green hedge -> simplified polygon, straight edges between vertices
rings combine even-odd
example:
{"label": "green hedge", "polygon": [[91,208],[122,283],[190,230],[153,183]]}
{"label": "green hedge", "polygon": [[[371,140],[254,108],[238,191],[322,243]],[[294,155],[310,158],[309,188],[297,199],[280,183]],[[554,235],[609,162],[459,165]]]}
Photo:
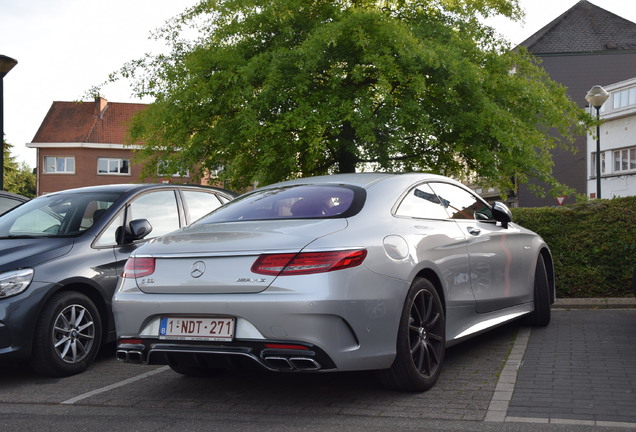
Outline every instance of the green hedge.
{"label": "green hedge", "polygon": [[631,285],[632,273],[636,265],[636,197],[594,200],[561,207],[531,208],[511,208],[515,222],[541,235],[548,244],[552,252],[555,266],[557,297],[625,297],[632,296]]}

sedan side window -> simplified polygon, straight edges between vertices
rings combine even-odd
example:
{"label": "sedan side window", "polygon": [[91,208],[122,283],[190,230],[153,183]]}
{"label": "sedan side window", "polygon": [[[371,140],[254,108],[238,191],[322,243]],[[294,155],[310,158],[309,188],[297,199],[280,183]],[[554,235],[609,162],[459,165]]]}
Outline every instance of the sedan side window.
{"label": "sedan side window", "polygon": [[100,247],[109,246],[113,246],[117,244],[116,236],[118,232],[118,228],[123,225],[124,210],[122,208],[118,213],[113,219],[102,233],[95,242],[95,246]]}
{"label": "sedan side window", "polygon": [[147,219],[150,223],[152,227],[152,232],[148,238],[160,236],[180,228],[179,216],[175,193],[171,190],[151,192],[139,197],[130,204],[127,220],[128,224],[131,220],[140,219]]}
{"label": "sedan side window", "polygon": [[451,184],[445,183],[430,183],[431,187],[436,193],[446,209],[450,218],[455,219],[471,219],[487,220],[492,219],[492,214],[488,205],[477,196],[461,188]]}
{"label": "sedan side window", "polygon": [[405,196],[396,211],[396,216],[410,217],[415,218],[438,219],[447,219],[448,217],[442,202],[427,184],[423,184],[414,188]]}
{"label": "sedan side window", "polygon": [[[152,238],[162,235],[180,228],[179,216],[175,193],[170,190],[146,193],[130,203],[128,208],[127,223],[135,219],[147,219],[150,223],[153,229],[147,238]],[[124,222],[125,209],[122,209],[113,219],[105,229],[95,243],[97,247],[113,246],[117,244],[117,237]]]}
{"label": "sedan side window", "polygon": [[222,205],[222,204],[217,195],[213,193],[202,191],[184,190],[182,192],[187,210],[189,214],[189,224],[199,219]]}

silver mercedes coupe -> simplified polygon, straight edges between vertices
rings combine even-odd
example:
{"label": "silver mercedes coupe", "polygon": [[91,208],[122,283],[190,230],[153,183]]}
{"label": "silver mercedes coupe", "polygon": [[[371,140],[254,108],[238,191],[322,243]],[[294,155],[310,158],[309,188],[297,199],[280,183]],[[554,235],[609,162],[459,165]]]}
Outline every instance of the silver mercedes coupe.
{"label": "silver mercedes coupe", "polygon": [[364,173],[305,178],[271,185],[243,195],[188,227],[156,239],[138,248],[129,258],[113,300],[118,338],[117,358],[126,362],[169,365],[174,371],[186,375],[218,374],[229,368],[257,366],[270,371],[313,373],[362,370],[374,370],[385,387],[406,391],[425,391],[435,384],[443,366],[446,347],[520,317],[527,325],[544,326],[550,322],[550,308],[555,298],[553,266],[550,250],[540,236],[513,223],[510,210],[500,202],[491,206],[465,186],[446,177],[415,173],[402,174]]}

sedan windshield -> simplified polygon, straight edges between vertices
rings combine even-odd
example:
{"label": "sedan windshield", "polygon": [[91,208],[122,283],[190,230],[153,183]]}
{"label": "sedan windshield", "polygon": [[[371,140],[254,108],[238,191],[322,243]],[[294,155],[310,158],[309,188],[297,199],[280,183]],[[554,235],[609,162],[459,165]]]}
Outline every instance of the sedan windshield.
{"label": "sedan windshield", "polygon": [[65,193],[38,197],[0,217],[0,238],[33,237],[62,237],[79,235],[93,225],[121,195],[114,193]]}
{"label": "sedan windshield", "polygon": [[332,185],[302,185],[279,188],[265,189],[248,194],[233,201],[202,219],[198,223],[212,223],[251,220],[263,220],[348,217],[358,212],[364,203],[365,193],[363,189],[355,187]]}

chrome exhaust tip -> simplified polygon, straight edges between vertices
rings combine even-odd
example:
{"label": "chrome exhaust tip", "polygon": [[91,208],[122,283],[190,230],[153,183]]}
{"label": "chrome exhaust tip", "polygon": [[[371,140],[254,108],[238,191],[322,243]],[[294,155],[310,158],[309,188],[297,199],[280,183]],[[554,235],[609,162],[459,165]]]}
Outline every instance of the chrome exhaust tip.
{"label": "chrome exhaust tip", "polygon": [[287,358],[283,357],[265,357],[264,360],[269,367],[276,370],[285,371],[290,371],[294,369],[293,365],[290,362]]}
{"label": "chrome exhaust tip", "polygon": [[129,351],[128,354],[128,362],[135,363],[142,363],[143,361],[143,353],[140,351]]}
{"label": "chrome exhaust tip", "polygon": [[291,358],[290,357],[289,361],[294,368],[295,369],[301,371],[316,371],[321,368],[320,364],[311,358],[299,357]]}

